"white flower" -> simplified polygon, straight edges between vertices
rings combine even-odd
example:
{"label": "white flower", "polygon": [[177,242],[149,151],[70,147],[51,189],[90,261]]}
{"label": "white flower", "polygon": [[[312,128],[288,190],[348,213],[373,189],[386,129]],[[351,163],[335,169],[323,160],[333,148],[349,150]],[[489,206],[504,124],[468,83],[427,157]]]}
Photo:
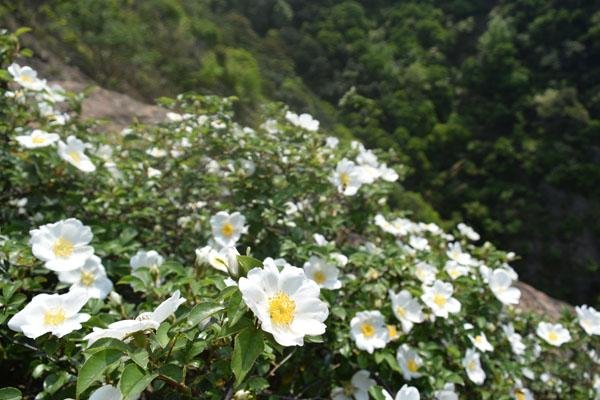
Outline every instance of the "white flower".
{"label": "white flower", "polygon": [[463,252],[461,245],[457,242],[448,245],[448,249],[446,253],[449,259],[454,261],[459,264],[467,266],[475,264],[475,262],[469,253]]}
{"label": "white flower", "polygon": [[326,328],[324,322],[329,314],[327,304],[319,299],[319,286],[313,281],[306,277],[303,270],[293,266],[285,265],[280,272],[275,261],[269,262],[264,261],[263,268],[255,268],[248,272],[247,277],[240,278],[238,285],[245,303],[260,321],[263,330],[272,334],[278,343],[284,346],[304,345],[304,336],[322,335]]}
{"label": "white flower", "polygon": [[375,217],[374,221],[377,226],[378,226],[384,231],[391,234],[396,235],[401,235],[402,233],[395,224],[392,223],[386,220],[384,216],[378,213]]}
{"label": "white flower", "polygon": [[93,255],[94,249],[87,244],[92,240],[93,236],[90,228],[81,224],[83,223],[74,217],[54,223],[44,225],[29,232],[31,237],[30,240],[33,255],[45,262],[45,267],[56,272],[72,270],[82,267],[87,259]]}
{"label": "white flower", "polygon": [[146,150],[146,154],[147,154],[155,158],[161,158],[166,156],[167,155],[167,151],[164,149],[159,148],[155,147],[149,148],[151,149]]}
{"label": "white flower", "polygon": [[447,318],[449,313],[458,313],[462,307],[459,301],[452,297],[453,292],[453,288],[451,284],[436,280],[432,286],[427,286],[423,287],[424,293],[421,297],[422,301],[429,307],[431,308],[435,316]]}
{"label": "white flower", "polygon": [[586,305],[582,305],[575,308],[580,325],[588,335],[600,335],[600,313],[592,307]]}
{"label": "white flower", "polygon": [[213,236],[215,241],[220,245],[224,247],[234,247],[241,235],[246,233],[248,229],[245,218],[241,213],[237,212],[230,214],[224,211],[221,211],[210,218],[210,222]]}
{"label": "white flower", "polygon": [[22,146],[26,148],[36,148],[45,147],[51,145],[59,140],[59,135],[54,133],[48,133],[39,129],[35,129],[28,135],[21,135],[14,137],[19,143]]}
{"label": "white flower", "polygon": [[171,297],[164,301],[152,312],[142,312],[135,320],[122,320],[109,324],[106,329],[102,328],[94,327],[93,332],[84,337],[84,340],[87,340],[89,345],[102,338],[114,338],[119,340],[123,340],[129,335],[136,332],[151,329],[157,329],[160,325],[164,321],[177,310],[179,306],[185,302],[186,298],[181,298],[179,290],[176,290]]}
{"label": "white flower", "polygon": [[434,392],[435,398],[437,400],[458,400],[458,396],[455,391],[455,388],[453,383],[446,383],[443,389]]}
{"label": "white flower", "polygon": [[470,380],[477,385],[481,385],[485,381],[486,375],[484,371],[481,366],[479,353],[473,349],[468,349],[462,361],[462,364],[465,369]]}
{"label": "white flower", "polygon": [[43,90],[46,86],[46,81],[42,80],[37,77],[37,72],[30,67],[26,66],[22,67],[15,63],[13,63],[7,68],[8,72],[12,75],[15,82],[25,88],[30,90],[37,91]]}
{"label": "white flower", "polygon": [[147,251],[139,250],[130,260],[130,265],[133,271],[141,267],[146,267],[150,269],[156,269],[162,265],[164,261],[164,259],[159,253],[154,250]]}
{"label": "white flower", "polygon": [[386,391],[384,389],[382,392],[386,400],[420,400],[420,395],[418,389],[414,387],[404,384],[398,392],[394,398]]}
{"label": "white flower", "polygon": [[364,311],[356,313],[355,317],[353,317],[350,323],[351,330],[350,334],[359,349],[372,353],[376,348],[384,348],[388,340],[388,332],[383,315],[378,311]]}
{"label": "white flower", "polygon": [[339,271],[337,267],[328,263],[323,259],[312,255],[307,262],[303,265],[304,272],[306,276],[316,282],[321,288],[330,289],[339,289],[342,285],[341,281],[338,279]]}
{"label": "white flower", "polygon": [[541,338],[551,345],[558,347],[567,342],[571,341],[571,336],[568,330],[559,323],[555,324],[544,322],[539,322],[539,323],[536,329],[536,334]]}
{"label": "white flower", "polygon": [[433,266],[425,262],[420,262],[415,265],[415,275],[423,284],[428,285],[432,285],[436,278],[437,269]]}
{"label": "white flower", "polygon": [[426,238],[417,236],[411,236],[409,239],[409,245],[414,249],[420,251],[426,251],[430,250],[430,247]]}
{"label": "white flower", "polygon": [[380,164],[379,169],[379,174],[382,179],[388,182],[394,182],[398,180],[399,176],[397,172],[393,169],[386,166],[388,165],[385,164]]}
{"label": "white flower", "polygon": [[458,223],[457,228],[462,235],[473,241],[476,241],[480,239],[480,235],[471,227],[463,223]]}
{"label": "white flower", "polygon": [[317,131],[319,127],[319,121],[315,120],[310,114],[305,113],[298,115],[292,112],[286,111],[285,117],[289,122],[296,126],[300,127],[309,131]]}
{"label": "white flower", "polygon": [[448,275],[452,280],[454,280],[462,276],[468,275],[470,271],[469,267],[467,267],[456,262],[451,260],[448,260],[445,265],[444,269]]}
{"label": "white flower", "polygon": [[336,186],[339,192],[347,196],[354,196],[363,183],[364,181],[363,171],[355,163],[344,158],[340,161],[339,161],[333,174],[329,179],[332,184]]}
{"label": "white flower", "polygon": [[498,300],[507,305],[518,304],[521,294],[519,289],[511,286],[513,281],[513,280],[509,272],[503,268],[499,268],[492,271],[488,278],[488,283],[492,292]]}
{"label": "white flower", "polygon": [[162,175],[162,172],[159,170],[148,166],[147,173],[148,178],[151,178],[158,177]]}
{"label": "white flower", "polygon": [[96,170],[96,168],[89,158],[84,152],[86,146],[82,141],[71,135],[66,139],[66,143],[61,141],[58,142],[58,155],[64,160],[68,162],[83,172],[92,172]]}
{"label": "white flower", "polygon": [[333,242],[328,241],[322,234],[316,233],[314,234],[313,235],[313,240],[314,238],[316,244],[319,246],[323,247],[333,243]]}
{"label": "white flower", "polygon": [[333,149],[337,148],[338,144],[339,144],[339,140],[337,137],[329,136],[325,138],[327,139],[326,140],[325,145],[330,148]]}
{"label": "white flower", "polygon": [[104,299],[111,291],[113,287],[111,280],[107,277],[105,269],[99,257],[93,255],[87,259],[82,267],[74,270],[58,272],[58,278],[60,282],[68,283],[72,285],[71,290],[83,290],[89,298]]}
{"label": "white flower", "polygon": [[418,355],[416,351],[406,344],[402,344],[397,351],[396,358],[399,365],[401,369],[403,376],[405,380],[410,381],[411,379],[419,377],[423,375],[419,372],[419,368],[424,364],[422,358]]}
{"label": "white flower", "polygon": [[235,247],[223,247],[218,251],[212,248],[210,250],[207,256],[207,260],[210,265],[214,268],[221,271],[229,274],[232,276],[237,278],[239,271],[239,269],[237,257],[239,253]]}
{"label": "white flower", "polygon": [[85,293],[78,291],[73,291],[62,295],[56,294],[40,294],[34,297],[28,305],[22,310],[13,316],[8,323],[9,328],[17,332],[21,332],[28,337],[34,339],[43,335],[48,332],[58,337],[62,337],[71,332],[82,328],[81,323],[86,321],[90,318],[89,314],[79,312],[88,299]]}
{"label": "white flower", "polygon": [[403,290],[396,294],[390,289],[389,294],[392,304],[392,309],[394,314],[401,322],[404,333],[409,333],[412,328],[414,323],[419,323],[423,322],[423,317],[422,308],[417,299],[413,298],[407,290]]}
{"label": "white flower", "polygon": [[370,373],[365,370],[358,370],[353,376],[350,383],[343,388],[337,387],[332,390],[331,395],[332,400],[368,400],[369,396],[368,392],[370,388],[376,384],[374,380],[370,378]]}
{"label": "white flower", "polygon": [[526,347],[522,340],[522,336],[515,331],[512,324],[501,326],[510,344],[512,350],[514,354],[519,355],[525,354]]}
{"label": "white flower", "polygon": [[330,256],[335,262],[339,267],[344,267],[348,262],[348,257],[343,254],[335,252],[333,253],[331,253]]}
{"label": "white flower", "polygon": [[478,335],[474,336],[468,335],[468,337],[473,344],[476,348],[483,352],[493,351],[493,347],[489,342],[485,334],[483,332]]}
{"label": "white flower", "polygon": [[96,390],[90,395],[89,400],[122,400],[122,395],[120,391],[115,387],[111,385],[104,385]]}

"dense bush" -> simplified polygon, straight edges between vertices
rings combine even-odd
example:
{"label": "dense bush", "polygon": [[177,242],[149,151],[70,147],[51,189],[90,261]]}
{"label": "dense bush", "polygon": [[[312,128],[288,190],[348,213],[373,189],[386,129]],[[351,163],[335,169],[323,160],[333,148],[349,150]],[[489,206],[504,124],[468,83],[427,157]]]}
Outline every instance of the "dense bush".
{"label": "dense bush", "polygon": [[0,181],[2,191],[0,259],[0,357],[4,371],[0,399],[60,399],[213,398],[282,398],[385,399],[398,392],[399,399],[437,398],[589,399],[599,395],[598,344],[600,314],[591,308],[577,308],[578,316],[566,311],[557,325],[516,309],[521,292],[512,285],[517,276],[508,263],[515,255],[498,250],[463,223],[446,233],[435,223],[419,223],[387,202],[405,172],[401,165],[386,166],[395,160],[393,153],[367,150],[359,142],[345,142],[323,134],[318,122],[306,114],[298,115],[279,105],[266,106],[258,116],[262,123],[257,130],[240,126],[231,113],[235,99],[190,95],[160,101],[172,110],[164,124],[131,126],[118,134],[101,134],[93,121],[82,121],[78,114],[80,96],[49,87],[32,69],[11,63],[19,51],[15,35],[0,35],[3,88],[0,100],[3,112]]}
{"label": "dense bush", "polygon": [[263,99],[275,99],[316,116],[337,135],[352,135],[370,147],[395,149],[408,166],[406,188],[419,193],[449,222],[470,221],[477,229],[502,246],[514,248],[524,261],[514,263],[526,281],[558,297],[575,302],[598,302],[600,255],[593,237],[598,237],[598,228],[585,222],[599,219],[598,165],[599,97],[598,52],[600,15],[594,1],[571,2],[531,0],[495,1],[354,1],[236,0],[220,1],[157,0],[53,1],[41,2],[29,0],[0,5],[0,19],[34,27],[35,43],[72,62],[104,86],[152,99],[189,90],[239,97],[236,110],[240,119],[254,127],[260,122],[255,111]]}

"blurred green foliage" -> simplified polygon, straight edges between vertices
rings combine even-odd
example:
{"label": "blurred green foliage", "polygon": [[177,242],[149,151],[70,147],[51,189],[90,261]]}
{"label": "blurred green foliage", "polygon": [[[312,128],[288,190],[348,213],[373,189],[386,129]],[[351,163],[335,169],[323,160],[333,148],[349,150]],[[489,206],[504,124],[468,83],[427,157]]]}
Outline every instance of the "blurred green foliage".
{"label": "blurred green foliage", "polygon": [[466,220],[494,242],[516,250],[526,260],[519,266],[522,278],[555,295],[575,302],[596,301],[600,285],[599,225],[600,133],[600,12],[596,1],[520,0],[505,1],[437,0],[396,2],[387,0],[354,1],[246,0],[215,1],[169,0],[123,0],[39,1],[27,0],[3,7],[3,17],[34,28],[39,43],[76,65],[101,84],[150,99],[189,90],[239,96],[241,117],[251,124],[253,111],[263,99],[283,100],[298,111],[310,112],[342,136],[356,136],[369,146],[395,149],[412,169],[405,186],[423,196],[448,221]]}

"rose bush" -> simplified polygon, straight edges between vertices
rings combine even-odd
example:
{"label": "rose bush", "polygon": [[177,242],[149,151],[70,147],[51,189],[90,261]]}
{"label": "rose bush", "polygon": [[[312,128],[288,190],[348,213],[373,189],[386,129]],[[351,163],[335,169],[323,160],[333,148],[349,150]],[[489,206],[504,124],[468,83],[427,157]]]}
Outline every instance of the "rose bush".
{"label": "rose bush", "polygon": [[12,62],[21,53],[16,35],[5,32],[0,36],[3,88],[0,100],[3,112],[1,165],[2,205],[0,212],[0,355],[5,373],[0,399],[268,398],[399,399],[533,399],[588,399],[598,397],[600,313],[586,306],[564,314],[559,322],[519,311],[515,271],[508,265],[515,255],[497,249],[464,224],[446,231],[436,224],[413,221],[407,211],[390,208],[388,200],[398,188],[405,168],[393,164],[395,154],[365,149],[361,144],[328,137],[310,115],[298,115],[279,104],[265,106],[257,128],[242,127],[233,114],[235,99],[189,94],[159,101],[171,110],[166,121],[155,125],[135,124],[119,133],[103,133],[99,121],[83,120],[79,114],[82,95],[51,87],[32,70]]}

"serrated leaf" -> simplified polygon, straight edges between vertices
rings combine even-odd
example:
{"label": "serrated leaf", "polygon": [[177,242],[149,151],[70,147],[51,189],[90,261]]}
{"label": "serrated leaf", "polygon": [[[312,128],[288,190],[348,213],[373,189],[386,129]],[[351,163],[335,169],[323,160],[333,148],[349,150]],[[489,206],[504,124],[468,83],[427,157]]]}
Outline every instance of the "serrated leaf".
{"label": "serrated leaf", "polygon": [[77,397],[93,384],[95,382],[101,380],[106,369],[120,360],[124,353],[122,351],[111,348],[106,348],[92,354],[84,363],[80,370],[77,378],[76,391]]}
{"label": "serrated leaf", "polygon": [[6,387],[0,389],[0,400],[19,400],[22,398],[22,394],[20,390],[16,388],[12,387]]}
{"label": "serrated leaf", "polygon": [[198,324],[202,321],[220,311],[224,309],[224,306],[216,303],[210,302],[206,302],[197,305],[191,310],[188,319],[188,325],[194,326]]}
{"label": "serrated leaf", "polygon": [[118,385],[120,391],[123,396],[123,400],[136,400],[140,395],[156,377],[157,373],[147,373],[135,364],[131,363],[125,366]]}
{"label": "serrated leaf", "polygon": [[250,327],[243,330],[235,337],[234,344],[234,348],[231,361],[231,367],[236,379],[236,385],[240,384],[251,369],[255,361],[262,352],[264,348],[264,340],[262,332],[252,327]]}

